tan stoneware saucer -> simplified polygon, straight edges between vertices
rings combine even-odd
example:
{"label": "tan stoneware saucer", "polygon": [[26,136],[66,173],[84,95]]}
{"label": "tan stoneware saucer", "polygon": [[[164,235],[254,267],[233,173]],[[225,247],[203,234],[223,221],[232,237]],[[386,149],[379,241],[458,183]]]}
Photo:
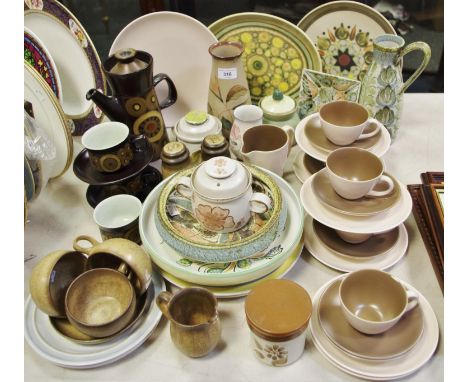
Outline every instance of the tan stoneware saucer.
{"label": "tan stoneware saucer", "polygon": [[104,343],[112,340],[131,329],[142,317],[148,310],[154,298],[154,289],[151,283],[148,289],[143,295],[139,297],[137,301],[135,313],[133,318],[127,326],[117,333],[107,337],[99,338],[95,338],[81,332],[71,324],[67,318],[62,318],[50,317],[51,324],[58,333],[70,340],[85,345],[94,345]]}
{"label": "tan stoneware saucer", "polygon": [[332,283],[322,296],[318,305],[318,311],[320,324],[326,334],[333,343],[341,349],[348,353],[357,357],[369,359],[387,359],[396,357],[408,351],[417,343],[423,332],[424,326],[422,309],[419,305],[409,312],[393,327],[382,334],[370,335],[363,334],[352,327],[347,321],[341,309],[338,293],[341,279]]}
{"label": "tan stoneware saucer", "polygon": [[[356,141],[349,145],[345,146],[340,146],[333,143],[326,137],[320,124],[320,120],[316,112],[316,116],[310,119],[305,127],[305,135],[310,142],[317,148],[328,153],[342,147],[356,147],[364,149],[370,149],[377,144],[381,136],[381,132],[369,138]],[[380,125],[371,124],[370,126],[364,129],[363,133],[369,133],[376,129],[380,129]]]}
{"label": "tan stoneware saucer", "polygon": [[368,239],[361,243],[355,244],[351,244],[341,239],[335,230],[322,224],[314,219],[314,229],[320,241],[331,250],[340,255],[356,258],[366,258],[384,254],[394,247],[398,240],[399,236],[399,231],[398,227],[386,232],[373,235]]}
{"label": "tan stoneware saucer", "polygon": [[293,165],[293,169],[295,174],[300,181],[304,183],[307,178],[324,168],[325,164],[322,162],[308,155],[302,151],[299,151],[294,160]]}
{"label": "tan stoneware saucer", "polygon": [[[317,173],[312,182],[312,189],[319,199],[321,203],[334,210],[342,214],[356,216],[368,216],[377,214],[385,211],[394,206],[399,200],[401,195],[399,184],[389,173],[383,173],[393,179],[394,185],[394,189],[391,193],[384,197],[364,197],[353,200],[346,199],[338,195],[332,187],[325,169]],[[385,189],[385,185],[381,186],[378,184],[374,189],[378,191]]]}

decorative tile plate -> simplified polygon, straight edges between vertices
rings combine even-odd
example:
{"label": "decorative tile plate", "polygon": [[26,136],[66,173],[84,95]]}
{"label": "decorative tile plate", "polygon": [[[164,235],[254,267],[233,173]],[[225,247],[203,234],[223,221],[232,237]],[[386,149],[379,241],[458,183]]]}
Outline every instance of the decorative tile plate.
{"label": "decorative tile plate", "polygon": [[242,56],[252,99],[255,104],[263,97],[272,94],[275,88],[279,88],[283,93],[295,98],[299,95],[302,68],[307,68],[321,71],[321,61],[317,51],[313,44],[303,31],[289,22],[276,16],[260,13],[248,12],[231,15],[223,18],[210,25],[209,28],[220,41],[239,41],[244,45],[245,49]]}
{"label": "decorative tile plate", "polygon": [[373,44],[373,38],[383,34],[397,34],[392,26],[384,16],[369,6],[354,1],[335,1],[316,7],[300,20],[298,25],[315,44],[322,59],[322,72],[354,79],[362,80],[372,60]]}

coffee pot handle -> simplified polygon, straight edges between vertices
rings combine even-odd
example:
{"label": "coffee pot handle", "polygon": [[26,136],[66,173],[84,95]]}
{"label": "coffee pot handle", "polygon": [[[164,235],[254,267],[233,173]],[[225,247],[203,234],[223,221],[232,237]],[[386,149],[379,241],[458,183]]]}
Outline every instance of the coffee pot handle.
{"label": "coffee pot handle", "polygon": [[403,85],[402,89],[400,90],[400,94],[403,94],[407,89],[417,78],[421,74],[428,64],[430,60],[431,56],[431,49],[427,43],[423,42],[413,42],[402,49],[396,58],[396,62],[400,62],[400,60],[406,54],[415,50],[421,50],[423,53],[423,59],[420,65],[417,69],[407,80]]}
{"label": "coffee pot handle", "polygon": [[166,108],[174,104],[177,100],[177,91],[173,81],[172,81],[168,75],[163,73],[159,73],[153,77],[153,85],[154,87],[162,81],[165,80],[168,86],[168,94],[167,98],[160,102],[159,105],[161,109],[161,110]]}

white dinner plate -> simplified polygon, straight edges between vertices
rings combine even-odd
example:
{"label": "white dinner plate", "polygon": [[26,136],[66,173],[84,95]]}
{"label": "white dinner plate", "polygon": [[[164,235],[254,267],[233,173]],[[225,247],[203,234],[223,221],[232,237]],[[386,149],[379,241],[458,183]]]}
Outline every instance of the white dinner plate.
{"label": "white dinner plate", "polygon": [[32,31],[45,45],[57,67],[62,87],[62,105],[64,113],[70,118],[69,122],[72,132],[77,135],[81,135],[89,128],[99,123],[103,117],[102,111],[92,102],[87,100],[85,96],[88,90],[95,87],[105,93],[107,88],[99,57],[86,31],[75,16],[64,6],[55,0],[43,0],[39,1],[25,0],[24,25]]}
{"label": "white dinner plate", "polygon": [[44,79],[28,64],[24,61],[24,100],[31,103],[33,108],[34,118],[39,127],[43,129],[54,143],[56,150],[56,155],[54,159],[43,161],[43,168],[46,179],[59,177],[68,169],[71,163],[73,155],[73,143],[70,131],[67,125],[67,120],[59,103],[56,97]]}
{"label": "white dinner plate", "polygon": [[[176,103],[162,111],[165,125],[169,127],[175,126],[176,122],[191,110],[207,110],[208,92],[212,62],[208,49],[211,44],[218,41],[209,29],[197,20],[181,13],[162,11],[142,16],[128,24],[118,35],[112,44],[109,54],[113,54],[119,49],[131,47],[138,50],[146,51],[152,55],[154,60],[154,73],[165,73],[171,78],[175,85],[178,95]],[[167,85],[162,83],[156,87],[159,102],[167,96]]]}
{"label": "white dinner plate", "polygon": [[[320,128],[320,121],[317,113],[315,113],[302,119],[295,128],[295,137],[297,144],[305,153],[314,158],[323,162],[325,162],[329,154],[329,153],[317,147],[309,141],[308,137],[306,136],[305,129],[308,123],[314,124],[314,127]],[[370,148],[367,150],[381,158],[389,149],[391,142],[391,138],[389,133],[383,124],[377,122],[380,126],[381,132],[378,141]]]}
{"label": "white dinner plate", "polygon": [[396,227],[403,223],[411,213],[412,207],[412,199],[406,187],[402,183],[395,179],[399,183],[401,193],[400,200],[391,208],[381,213],[369,216],[354,216],[342,214],[328,208],[320,202],[320,198],[312,191],[312,182],[316,173],[304,182],[300,191],[300,196],[303,207],[308,214],[321,223],[331,228],[354,233],[379,233]]}
{"label": "white dinner plate", "polygon": [[404,257],[408,246],[408,233],[403,223],[398,228],[398,239],[394,246],[388,251],[380,255],[368,257],[358,257],[344,256],[337,253],[327,247],[321,241],[314,229],[312,217],[307,216],[305,220],[304,231],[304,244],[308,252],[315,258],[322,263],[334,269],[344,272],[350,272],[362,269],[368,268],[384,270],[392,266]]}
{"label": "white dinner plate", "polygon": [[[33,350],[40,356],[56,365],[67,368],[82,369],[93,368],[114,362],[136,350],[151,334],[163,315],[153,300],[145,316],[141,318],[139,322],[127,332],[111,341],[99,344],[91,345],[80,344],[66,338],[54,328],[48,316],[37,308],[29,295],[25,305],[25,326],[24,331],[26,340]],[[153,271],[152,278],[155,296],[167,288],[162,277],[157,271]]]}
{"label": "white dinner plate", "polygon": [[[415,372],[425,364],[432,356],[437,346],[439,338],[439,327],[436,316],[426,298],[414,288],[408,284],[399,280],[405,287],[417,293],[419,298],[419,303],[424,315],[424,329],[420,339],[414,347],[401,356],[389,359],[381,360],[375,360],[362,358],[353,356],[342,350],[331,341],[323,330],[320,324],[318,314],[318,309],[313,310],[311,319],[309,325],[312,335],[313,342],[320,353],[332,364],[344,372],[357,377],[374,380],[389,380],[404,377]],[[341,275],[334,278],[328,282],[317,291],[313,299],[313,306],[318,306],[318,303],[325,290],[336,280],[344,277],[346,275]]]}
{"label": "white dinner plate", "polygon": [[299,199],[289,184],[277,175],[265,169],[261,169],[274,179],[282,191],[283,203],[287,203],[287,215],[285,229],[265,251],[265,256],[257,258],[251,258],[229,263],[208,263],[196,262],[183,257],[180,253],[163,241],[156,227],[155,220],[156,207],[160,191],[171,178],[168,178],[159,184],[148,196],[143,204],[139,225],[142,243],[154,262],[164,271],[173,275],[178,278],[191,283],[210,286],[230,286],[253,281],[270,273],[287,261],[294,249],[302,239],[304,213]]}

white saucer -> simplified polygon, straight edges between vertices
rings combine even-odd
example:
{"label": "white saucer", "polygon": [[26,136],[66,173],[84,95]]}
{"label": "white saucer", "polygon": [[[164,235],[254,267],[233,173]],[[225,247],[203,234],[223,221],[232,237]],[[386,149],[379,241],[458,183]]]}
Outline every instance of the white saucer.
{"label": "white saucer", "polygon": [[369,216],[357,216],[345,215],[328,208],[322,204],[317,196],[312,189],[312,182],[316,174],[314,174],[304,182],[300,191],[300,198],[305,211],[315,219],[328,227],[348,232],[359,233],[379,233],[396,227],[404,222],[410,214],[412,209],[412,199],[405,185],[398,181],[400,187],[401,195],[400,200],[391,208],[381,213]]}
{"label": "white saucer", "polygon": [[[318,148],[311,143],[305,134],[305,128],[308,123],[320,124],[317,114],[313,114],[302,119],[296,127],[295,130],[295,137],[297,144],[305,153],[314,158],[323,162],[325,162],[329,153]],[[391,142],[391,138],[386,128],[379,122],[381,130],[380,138],[375,145],[368,150],[379,157],[383,156],[389,149]]]}
{"label": "white saucer", "polygon": [[293,170],[296,176],[302,184],[313,174],[319,171],[324,167],[324,163],[320,162],[304,153],[304,152],[300,150],[295,157],[293,164]]}
{"label": "white saucer", "polygon": [[[140,322],[131,329],[125,335],[119,336],[108,342],[92,345],[80,344],[66,338],[53,327],[49,318],[46,314],[39,310],[29,296],[25,304],[25,326],[24,331],[26,341],[37,354],[56,365],[67,368],[80,369],[92,368],[112,363],[136,350],[149,337],[160,320],[162,313],[153,300],[145,317],[141,318]],[[158,272],[154,271],[152,276],[155,296],[167,288],[162,277]]]}
{"label": "white saucer", "polygon": [[307,216],[304,225],[304,244],[308,252],[315,258],[322,263],[334,269],[344,272],[350,272],[366,268],[370,268],[383,270],[392,266],[400,260],[405,255],[408,245],[408,233],[403,223],[399,227],[398,239],[395,244],[389,251],[379,255],[370,257],[359,257],[343,256],[335,252],[324,245],[319,238],[316,233],[313,226],[313,220],[311,216]]}
{"label": "white saucer", "polygon": [[[350,355],[337,347],[327,336],[321,327],[318,316],[318,309],[313,310],[311,319],[309,325],[313,341],[318,350],[328,361],[341,370],[351,375],[361,378],[376,380],[389,380],[404,377],[415,372],[425,364],[432,356],[437,346],[439,338],[439,326],[434,312],[425,297],[414,288],[407,284],[399,280],[405,287],[418,293],[419,299],[419,303],[424,315],[424,330],[417,344],[410,350],[401,356],[395,358],[382,360],[374,360],[361,358]],[[313,306],[317,306],[320,298],[328,287],[336,280],[346,275],[340,275],[330,281],[320,288],[313,298]]]}

